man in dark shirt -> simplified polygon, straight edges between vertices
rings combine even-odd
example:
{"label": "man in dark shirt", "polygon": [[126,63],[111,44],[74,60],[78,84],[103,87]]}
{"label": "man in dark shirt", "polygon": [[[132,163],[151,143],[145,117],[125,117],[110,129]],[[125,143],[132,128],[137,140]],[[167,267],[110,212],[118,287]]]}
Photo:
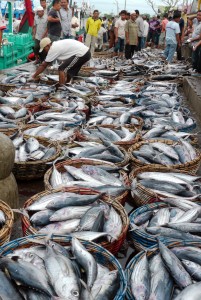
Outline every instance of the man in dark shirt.
{"label": "man in dark shirt", "polygon": [[53,0],[53,6],[49,12],[48,17],[48,27],[47,25],[48,31],[48,36],[52,42],[57,41],[60,39],[62,29],[60,19],[60,14],[59,12],[61,8],[60,0]]}
{"label": "man in dark shirt", "polygon": [[[180,18],[179,24],[180,30],[179,38],[180,40],[180,45],[182,45],[183,40],[184,36],[184,22],[183,18]],[[181,47],[182,46],[177,46],[177,59],[179,60],[183,60],[181,48]]]}

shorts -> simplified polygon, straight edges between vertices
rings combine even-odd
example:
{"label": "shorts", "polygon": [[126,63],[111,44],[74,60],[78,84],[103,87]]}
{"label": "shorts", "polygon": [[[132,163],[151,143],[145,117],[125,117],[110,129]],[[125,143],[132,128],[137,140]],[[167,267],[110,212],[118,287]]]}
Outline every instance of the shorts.
{"label": "shorts", "polygon": [[78,74],[82,66],[83,65],[88,61],[90,60],[91,56],[90,50],[88,50],[86,54],[81,57],[73,56],[64,61],[59,67],[58,69],[59,71],[63,71],[67,74],[72,78]]}
{"label": "shorts", "polygon": [[118,36],[118,41],[115,45],[114,53],[115,52],[116,54],[119,50],[120,53],[124,51],[124,39],[123,39],[119,37]]}
{"label": "shorts", "polygon": [[40,40],[36,39],[35,38],[34,52],[35,55],[39,55],[40,45]]}

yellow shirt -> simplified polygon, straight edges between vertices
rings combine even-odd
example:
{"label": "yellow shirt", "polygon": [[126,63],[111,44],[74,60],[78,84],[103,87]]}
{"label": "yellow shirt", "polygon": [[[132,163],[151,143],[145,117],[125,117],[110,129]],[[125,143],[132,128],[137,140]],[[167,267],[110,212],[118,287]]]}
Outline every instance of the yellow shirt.
{"label": "yellow shirt", "polygon": [[98,36],[98,32],[101,26],[101,20],[99,19],[95,20],[91,17],[90,16],[87,20],[86,25],[86,32],[90,35],[97,37]]}

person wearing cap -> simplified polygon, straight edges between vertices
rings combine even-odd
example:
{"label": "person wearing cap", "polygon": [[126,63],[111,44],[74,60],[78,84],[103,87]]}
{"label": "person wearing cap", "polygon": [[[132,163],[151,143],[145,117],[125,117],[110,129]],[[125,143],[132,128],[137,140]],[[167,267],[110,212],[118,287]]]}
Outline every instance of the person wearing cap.
{"label": "person wearing cap", "polygon": [[47,34],[47,15],[44,14],[44,10],[42,6],[38,6],[36,10],[36,14],[34,20],[33,33],[33,37],[35,41],[34,53],[36,58],[36,62],[38,62],[39,58],[40,40],[44,38]]}
{"label": "person wearing cap", "polygon": [[127,59],[131,59],[134,54],[134,50],[135,52],[137,50],[138,42],[138,26],[136,22],[136,12],[134,11],[130,13],[130,18],[127,22],[125,26],[126,48],[125,46],[125,58]]}
{"label": "person wearing cap", "polygon": [[70,81],[73,77],[77,75],[81,68],[86,62],[90,60],[91,54],[89,48],[82,43],[78,41],[71,39],[66,39],[58,41],[52,43],[49,38],[45,38],[40,41],[40,52],[46,52],[47,54],[45,61],[38,68],[33,76],[33,80],[34,79],[47,68],[48,65],[52,64],[54,60],[62,61],[58,69],[59,73],[59,82],[61,85],[66,83]]}
{"label": "person wearing cap", "polygon": [[3,30],[6,29],[5,23],[3,21],[1,13],[0,14],[0,48],[1,48],[3,36]]}
{"label": "person wearing cap", "polygon": [[60,0],[53,0],[52,4],[53,6],[49,12],[47,20],[48,20],[48,36],[51,40],[52,42],[57,41],[60,39],[62,30],[61,23],[61,16],[60,14],[61,4]]}

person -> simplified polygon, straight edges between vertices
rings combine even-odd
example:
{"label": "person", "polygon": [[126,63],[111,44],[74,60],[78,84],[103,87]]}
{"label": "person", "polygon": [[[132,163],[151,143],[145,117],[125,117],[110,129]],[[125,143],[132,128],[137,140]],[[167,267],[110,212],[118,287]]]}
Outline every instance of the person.
{"label": "person", "polygon": [[184,58],[182,56],[182,50],[181,46],[184,40],[184,22],[183,18],[180,18],[179,24],[180,30],[179,38],[180,40],[180,48],[178,44],[177,46],[177,59],[179,60],[183,60]]}
{"label": "person", "polygon": [[191,38],[187,41],[190,42],[193,48],[192,57],[192,63],[193,69],[197,70],[198,68],[198,62],[200,54],[201,46],[199,45],[196,46],[197,43],[200,39],[201,41],[201,10],[198,10],[197,15],[197,19],[196,17],[193,21],[193,29],[192,38]]}
{"label": "person", "polygon": [[163,19],[161,23],[161,31],[160,40],[160,44],[164,46],[165,42],[165,38],[166,26],[168,22],[168,15],[166,12],[163,16]]}
{"label": "person", "polygon": [[111,18],[112,23],[110,29],[109,38],[110,36],[109,45],[109,49],[113,48],[114,46],[115,48],[115,32],[114,34],[115,23],[116,21],[114,17]]}
{"label": "person", "polygon": [[141,40],[141,49],[144,49],[146,46],[146,41],[148,36],[149,28],[149,23],[147,22],[147,18],[144,14],[143,18],[144,24],[144,29],[143,34]]}
{"label": "person", "polygon": [[1,48],[3,37],[3,30],[7,29],[6,28],[6,26],[2,18],[1,12],[0,14],[0,48]]}
{"label": "person", "polygon": [[98,33],[97,44],[98,47],[96,47],[100,50],[102,49],[104,41],[103,36],[104,38],[104,34],[108,31],[104,28],[104,24],[102,24],[100,29]]}
{"label": "person", "polygon": [[187,27],[185,29],[184,35],[188,37],[189,38],[193,37],[192,36],[193,30],[193,20],[189,18],[188,17],[187,23]]}
{"label": "person", "polygon": [[34,18],[33,34],[33,38],[35,43],[34,52],[36,59],[36,64],[39,60],[40,40],[47,36],[47,15],[44,15],[44,10],[42,6],[38,6],[36,10],[36,14]]}
{"label": "person", "polygon": [[68,0],[61,0],[61,10],[60,8],[61,23],[63,38],[66,39],[71,38],[71,28],[72,14],[72,10],[73,9],[69,8]]}
{"label": "person", "polygon": [[155,34],[154,43],[157,49],[159,47],[159,43],[161,32],[161,26],[160,15],[158,15],[157,18],[158,24],[155,29]]}
{"label": "person", "polygon": [[139,10],[135,10],[136,14],[137,17],[136,22],[138,26],[138,46],[137,51],[141,51],[141,40],[143,35],[144,29],[144,22],[141,16],[140,15]]}
{"label": "person", "polygon": [[48,30],[48,35],[52,42],[57,41],[60,39],[62,29],[61,24],[61,18],[59,12],[61,8],[61,5],[60,0],[53,0],[52,5],[53,3],[53,6],[49,12],[47,20],[48,20],[48,26],[47,24]]}
{"label": "person", "polygon": [[128,11],[126,15],[126,20],[128,21],[130,19],[131,15]]}
{"label": "person", "polygon": [[48,14],[48,10],[46,0],[40,0],[40,6],[43,8],[44,12],[44,16],[46,16],[47,18]]}
{"label": "person", "polygon": [[175,11],[173,16],[173,20],[167,23],[166,28],[166,45],[164,53],[164,55],[168,63],[171,63],[173,59],[175,51],[176,51],[177,47],[177,44],[180,48],[180,40],[179,36],[180,30],[179,23],[181,15],[180,12],[176,11]]}
{"label": "person", "polygon": [[76,39],[77,32],[78,32],[80,27],[79,26],[79,21],[76,15],[75,14],[72,18],[71,23],[71,35],[72,39]]}
{"label": "person", "polygon": [[90,49],[91,53],[92,57],[93,56],[95,49],[95,44],[97,43],[98,31],[100,30],[101,24],[102,23],[100,19],[99,18],[99,11],[94,9],[93,16],[88,18],[86,24],[86,36],[85,45]]}
{"label": "person", "polygon": [[184,21],[184,27],[188,26],[187,25],[187,9],[185,8],[182,13],[181,16]]}
{"label": "person", "polygon": [[149,23],[149,32],[147,41],[150,42],[152,47],[157,44],[157,29],[159,28],[160,24],[160,23],[155,15],[152,19]]}
{"label": "person", "polygon": [[125,34],[126,40],[125,55],[126,59],[131,59],[134,54],[134,50],[135,52],[137,50],[138,42],[138,26],[136,22],[136,20],[137,16],[135,11],[133,12],[131,12],[130,17],[125,26]]}
{"label": "person", "polygon": [[58,69],[59,73],[59,82],[61,85],[66,83],[70,81],[73,77],[77,75],[82,65],[86,63],[91,58],[91,54],[89,48],[82,43],[78,41],[71,39],[67,39],[56,41],[52,43],[50,39],[46,37],[40,41],[40,52],[45,51],[47,55],[44,62],[41,64],[32,77],[34,79],[41,73],[56,59],[59,61],[62,61]]}
{"label": "person", "polygon": [[120,13],[120,17],[115,23],[114,31],[115,37],[115,41],[114,56],[118,55],[118,52],[120,57],[123,57],[124,46],[125,38],[125,27],[127,20],[126,21],[126,16],[127,12],[124,10],[123,9]]}

